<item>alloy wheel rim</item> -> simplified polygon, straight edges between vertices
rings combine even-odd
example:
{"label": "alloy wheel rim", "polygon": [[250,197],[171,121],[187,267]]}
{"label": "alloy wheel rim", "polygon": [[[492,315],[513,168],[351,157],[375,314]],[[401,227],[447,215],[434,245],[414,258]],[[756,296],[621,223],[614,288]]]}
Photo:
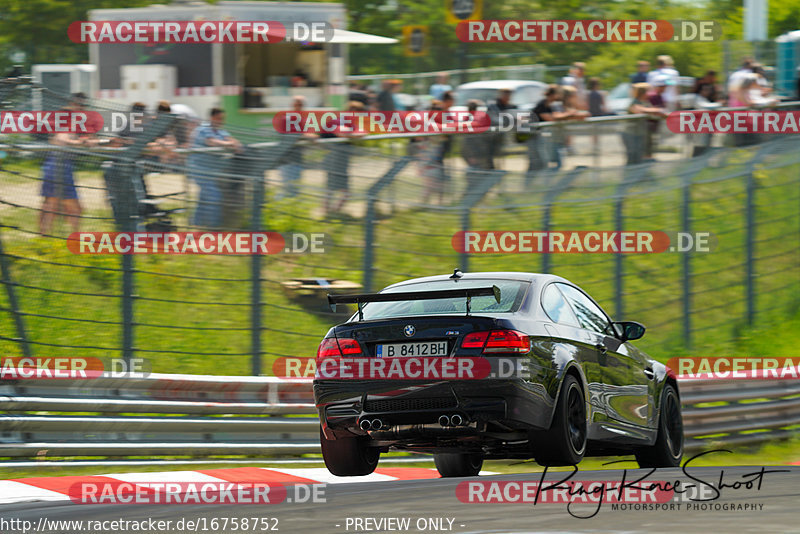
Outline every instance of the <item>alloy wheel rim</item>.
{"label": "alloy wheel rim", "polygon": [[585,415],[585,407],[579,389],[573,383],[568,394],[568,429],[570,442],[573,449],[576,453],[580,453],[584,450],[586,434],[585,426],[586,422]]}
{"label": "alloy wheel rim", "polygon": [[683,437],[683,428],[681,415],[677,400],[674,393],[670,391],[665,399],[666,403],[665,409],[661,416],[667,416],[666,423],[666,432],[667,444],[671,455],[676,458],[682,455]]}

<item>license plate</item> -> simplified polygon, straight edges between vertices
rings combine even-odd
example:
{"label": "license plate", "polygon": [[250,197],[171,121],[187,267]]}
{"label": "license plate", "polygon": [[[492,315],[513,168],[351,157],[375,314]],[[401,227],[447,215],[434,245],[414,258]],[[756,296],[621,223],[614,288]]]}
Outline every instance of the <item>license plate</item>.
{"label": "license plate", "polygon": [[440,341],[436,342],[419,342],[407,343],[385,344],[380,344],[376,346],[376,354],[377,358],[386,357],[423,356],[446,356],[448,352],[448,345],[447,341]]}

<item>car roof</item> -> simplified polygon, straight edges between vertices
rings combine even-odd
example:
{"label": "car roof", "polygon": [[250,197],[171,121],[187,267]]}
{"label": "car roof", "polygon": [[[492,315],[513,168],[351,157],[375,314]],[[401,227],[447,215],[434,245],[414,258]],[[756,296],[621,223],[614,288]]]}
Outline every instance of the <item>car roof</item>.
{"label": "car roof", "polygon": [[489,80],[483,81],[469,82],[458,86],[455,90],[468,89],[495,89],[499,90],[505,88],[514,90],[524,86],[530,85],[540,87],[545,87],[548,85],[540,81],[527,80]]}
{"label": "car roof", "polygon": [[[492,278],[496,279],[525,281],[532,282],[536,281],[544,283],[551,281],[559,281],[572,284],[567,280],[557,275],[538,273],[515,272],[504,271],[500,272],[474,272],[464,273],[460,280],[481,279]],[[387,286],[386,289],[418,283],[436,281],[443,281],[450,280],[452,273],[446,274],[423,277],[406,280]]]}

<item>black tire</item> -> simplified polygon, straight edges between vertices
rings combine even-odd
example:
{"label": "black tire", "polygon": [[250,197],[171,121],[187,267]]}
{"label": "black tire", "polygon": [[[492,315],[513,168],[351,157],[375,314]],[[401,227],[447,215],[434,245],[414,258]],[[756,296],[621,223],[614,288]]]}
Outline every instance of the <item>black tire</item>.
{"label": "black tire", "polygon": [[442,478],[477,476],[482,468],[483,462],[483,457],[478,454],[456,453],[434,453],[434,459],[435,465]]}
{"label": "black tire", "polygon": [[680,401],[675,387],[671,384],[666,384],[663,392],[659,420],[658,433],[654,445],[637,449],[634,453],[640,468],[679,467],[683,454],[684,436]]}
{"label": "black tire", "polygon": [[369,441],[368,437],[337,438],[336,440],[327,440],[320,426],[320,441],[324,462],[328,470],[333,474],[339,476],[362,476],[370,474],[374,471],[378,464],[380,453],[378,448],[368,446]]}
{"label": "black tire", "polygon": [[583,459],[587,446],[587,422],[585,396],[580,382],[572,375],[568,374],[564,378],[550,429],[534,435],[534,455],[538,464],[545,466],[553,466],[576,465]]}

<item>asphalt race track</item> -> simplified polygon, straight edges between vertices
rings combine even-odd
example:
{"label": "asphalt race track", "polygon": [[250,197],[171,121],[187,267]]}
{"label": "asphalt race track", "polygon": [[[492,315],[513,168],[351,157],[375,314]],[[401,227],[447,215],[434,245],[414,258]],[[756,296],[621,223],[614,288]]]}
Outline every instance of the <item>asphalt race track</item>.
{"label": "asphalt race track", "polygon": [[[283,503],[271,505],[80,505],[67,502],[38,502],[0,506],[0,518],[32,521],[35,525],[43,517],[49,520],[171,520],[173,525],[181,519],[198,521],[193,530],[171,528],[160,531],[187,532],[244,532],[232,529],[211,528],[208,522],[212,519],[255,517],[277,518],[264,525],[277,526],[279,532],[325,533],[372,532],[536,533],[541,532],[580,533],[631,533],[635,532],[718,533],[746,532],[777,533],[800,532],[800,466],[768,466],[767,470],[787,470],[762,474],[759,488],[756,474],[763,468],[757,467],[688,467],[694,482],[680,469],[660,469],[648,477],[648,481],[679,481],[696,486],[682,496],[673,496],[674,510],[612,510],[612,504],[575,504],[568,511],[566,503],[473,504],[460,502],[456,495],[456,485],[465,481],[497,482],[502,481],[540,481],[540,473],[484,476],[467,479],[439,479],[327,484],[325,488],[326,503]],[[624,475],[622,470],[579,471],[571,481],[620,481]],[[686,503],[680,501],[702,486],[707,495],[713,495],[712,485],[721,490],[718,498],[705,502]],[[388,518],[410,519],[409,528],[399,528],[396,523],[375,523]],[[646,470],[629,470],[626,481],[642,478]],[[554,482],[564,478],[568,473],[548,473],[545,481]],[[370,519],[371,523],[354,523],[357,518]],[[48,532],[70,533],[75,530],[61,529]],[[580,516],[594,516],[586,519],[574,518],[570,513]],[[689,505],[706,509],[686,509]],[[18,530],[2,529],[3,534]],[[250,528],[250,532],[267,530]],[[719,486],[720,475],[725,486]]]}

